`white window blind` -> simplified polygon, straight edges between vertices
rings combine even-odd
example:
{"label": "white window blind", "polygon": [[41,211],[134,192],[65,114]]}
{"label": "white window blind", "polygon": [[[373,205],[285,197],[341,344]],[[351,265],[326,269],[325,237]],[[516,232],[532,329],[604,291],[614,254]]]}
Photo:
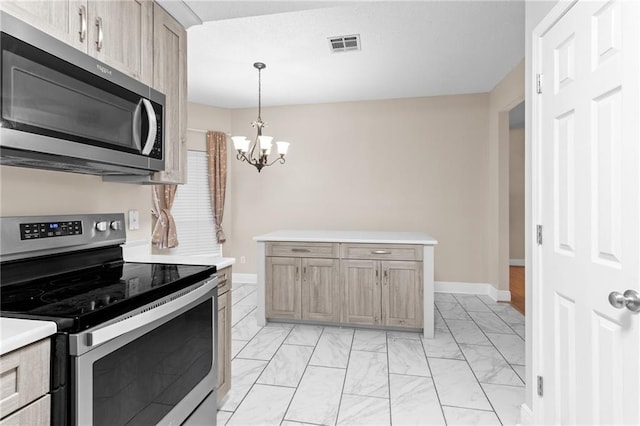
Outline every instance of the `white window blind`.
{"label": "white window blind", "polygon": [[187,183],[178,187],[175,200],[171,211],[176,224],[179,246],[170,250],[170,254],[182,255],[205,254],[209,255],[222,256],[222,246],[216,242],[215,228],[209,189],[207,159],[207,152],[197,151],[188,151]]}

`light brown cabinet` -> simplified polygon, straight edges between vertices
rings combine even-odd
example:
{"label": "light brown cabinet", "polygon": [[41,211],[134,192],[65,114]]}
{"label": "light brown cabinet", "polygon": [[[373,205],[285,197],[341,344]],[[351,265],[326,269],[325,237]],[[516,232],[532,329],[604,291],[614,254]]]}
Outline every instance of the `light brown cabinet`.
{"label": "light brown cabinet", "polygon": [[153,66],[152,52],[153,42],[153,15],[154,3],[149,0],[128,0],[126,1],[88,1],[86,6],[87,10],[87,53],[99,60],[128,75],[146,84],[152,84]]}
{"label": "light brown cabinet", "polygon": [[[324,258],[286,257],[271,256],[266,258],[266,315],[271,318],[339,322],[340,318],[339,289],[339,263],[338,259]],[[329,255],[323,246],[305,248],[303,252],[299,247],[293,246],[296,254],[304,254],[317,255],[318,252]],[[286,253],[287,249],[283,247],[272,247],[272,253]]]}
{"label": "light brown cabinet", "polygon": [[266,246],[265,271],[265,310],[267,318],[368,325],[411,328],[423,328],[423,308],[422,247],[411,245],[386,245],[317,243],[268,242]]}
{"label": "light brown cabinet", "polygon": [[232,307],[232,267],[227,267],[217,272],[218,280],[218,314],[217,331],[218,335],[217,340],[217,356],[218,366],[217,397],[218,403],[224,398],[230,389],[231,385],[231,343]]}
{"label": "light brown cabinet", "polygon": [[381,305],[380,298],[381,296],[379,274],[379,262],[370,260],[342,260],[341,264],[342,286],[343,291],[342,306],[342,322],[353,324],[378,325],[381,323]]}
{"label": "light brown cabinet", "polygon": [[382,323],[386,326],[417,328],[422,328],[424,319],[423,302],[423,280],[422,276],[423,266],[421,262],[409,261],[381,261],[381,282]]}
{"label": "light brown cabinet", "polygon": [[301,293],[300,270],[301,264],[299,258],[279,257],[267,257],[266,262],[266,316],[272,318],[289,319],[293,319],[297,320],[301,319]]}
{"label": "light brown cabinet", "polygon": [[27,23],[72,46],[92,56],[119,71],[147,84],[151,84],[153,64],[151,55],[152,49],[153,1],[147,0],[107,1],[58,0],[54,1],[0,1],[2,9]]}
{"label": "light brown cabinet", "polygon": [[0,412],[3,417],[0,425],[12,425],[27,424],[50,425],[50,399],[48,394],[50,386],[50,344],[49,339],[44,339],[6,354],[0,357]]}
{"label": "light brown cabinet", "polygon": [[303,320],[334,322],[340,322],[339,277],[339,259],[332,259],[303,258],[300,260],[302,268],[301,295],[301,314]]}
{"label": "light brown cabinet", "polygon": [[165,113],[165,171],[154,174],[153,181],[157,183],[165,183],[180,184],[186,182],[186,159],[187,97],[187,34],[184,28],[159,6],[154,3],[153,8],[153,87],[166,95]]}
{"label": "light brown cabinet", "polygon": [[342,322],[354,324],[379,325],[398,327],[423,328],[421,262],[410,261],[393,261],[359,260],[346,259],[341,262],[343,295]]}
{"label": "light brown cabinet", "polygon": [[392,327],[422,328],[424,323],[422,263],[423,251],[420,245],[341,244],[341,262],[343,297],[342,320],[346,323],[387,326]]}
{"label": "light brown cabinet", "polygon": [[[81,37],[82,23],[86,21],[86,1],[70,0],[48,1],[21,1],[12,0],[8,1],[0,1],[0,9],[11,14],[21,20],[46,33],[66,43],[86,52],[87,50],[87,33],[88,29],[84,29],[84,38]],[[84,17],[80,14],[82,5],[84,8]]]}

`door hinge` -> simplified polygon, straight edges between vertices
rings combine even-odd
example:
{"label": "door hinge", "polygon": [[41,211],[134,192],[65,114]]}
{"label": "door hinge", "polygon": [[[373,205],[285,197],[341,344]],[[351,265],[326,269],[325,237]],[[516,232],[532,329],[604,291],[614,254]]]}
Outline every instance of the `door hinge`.
{"label": "door hinge", "polygon": [[536,92],[537,94],[541,94],[542,92],[542,74],[536,74]]}
{"label": "door hinge", "polygon": [[543,241],[543,229],[542,225],[537,225],[537,243],[538,245],[542,245]]}
{"label": "door hinge", "polygon": [[542,397],[543,395],[543,377],[541,376],[537,376],[537,392],[538,396]]}

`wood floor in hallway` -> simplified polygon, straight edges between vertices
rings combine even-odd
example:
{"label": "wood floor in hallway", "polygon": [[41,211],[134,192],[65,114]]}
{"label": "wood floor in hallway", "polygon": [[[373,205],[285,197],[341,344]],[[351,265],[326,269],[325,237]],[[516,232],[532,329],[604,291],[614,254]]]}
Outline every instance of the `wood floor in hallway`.
{"label": "wood floor in hallway", "polygon": [[517,310],[524,315],[525,313],[525,268],[521,266],[510,266],[510,279],[511,305]]}

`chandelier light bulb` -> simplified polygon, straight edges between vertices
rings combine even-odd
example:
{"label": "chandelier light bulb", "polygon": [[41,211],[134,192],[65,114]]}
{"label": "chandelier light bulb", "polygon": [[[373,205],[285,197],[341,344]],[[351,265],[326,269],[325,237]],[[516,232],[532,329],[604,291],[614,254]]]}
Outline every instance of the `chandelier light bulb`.
{"label": "chandelier light bulb", "polygon": [[281,156],[285,156],[287,153],[289,145],[289,142],[281,141],[277,141],[279,142],[276,142],[278,154]]}

